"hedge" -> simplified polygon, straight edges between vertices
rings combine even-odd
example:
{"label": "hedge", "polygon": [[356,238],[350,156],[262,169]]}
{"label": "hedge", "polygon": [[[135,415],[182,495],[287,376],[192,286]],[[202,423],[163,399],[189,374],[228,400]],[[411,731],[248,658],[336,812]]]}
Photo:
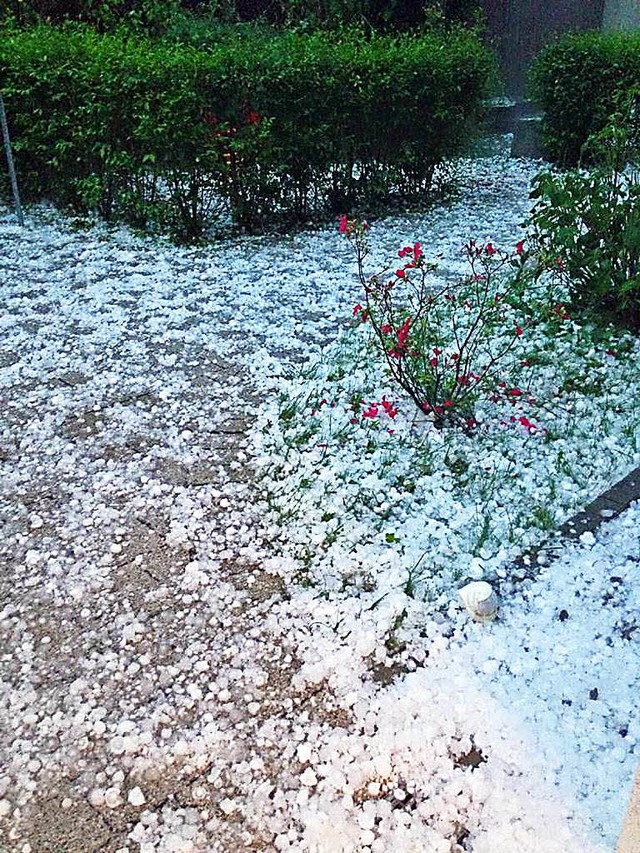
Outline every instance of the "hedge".
{"label": "hedge", "polygon": [[607,34],[591,32],[565,36],[545,47],[535,59],[530,70],[531,93],[544,112],[542,132],[543,152],[548,159],[564,166],[574,166],[580,161],[582,148],[589,136],[602,130],[628,91],[640,86],[640,32]]}
{"label": "hedge", "polygon": [[58,28],[43,24],[29,31],[0,31],[0,83],[10,120],[21,179],[30,197],[45,197],[80,209],[97,209],[103,216],[124,218],[139,225],[160,224],[182,237],[197,236],[225,209],[242,225],[257,225],[274,212],[303,221],[313,209],[346,210],[374,191],[386,198],[393,190],[422,191],[429,187],[435,165],[460,150],[473,131],[493,66],[492,58],[475,34],[462,29],[428,32],[417,37],[286,33],[224,41],[206,50],[187,45],[165,44],[121,34],[100,35],[82,24]]}

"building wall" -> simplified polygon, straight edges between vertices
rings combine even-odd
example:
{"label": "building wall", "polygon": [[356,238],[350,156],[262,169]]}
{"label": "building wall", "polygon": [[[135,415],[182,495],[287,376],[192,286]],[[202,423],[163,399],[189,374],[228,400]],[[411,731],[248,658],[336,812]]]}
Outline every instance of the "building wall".
{"label": "building wall", "polygon": [[605,0],[605,5],[603,17],[603,29],[606,31],[617,30],[627,30],[640,28],[640,0]]}

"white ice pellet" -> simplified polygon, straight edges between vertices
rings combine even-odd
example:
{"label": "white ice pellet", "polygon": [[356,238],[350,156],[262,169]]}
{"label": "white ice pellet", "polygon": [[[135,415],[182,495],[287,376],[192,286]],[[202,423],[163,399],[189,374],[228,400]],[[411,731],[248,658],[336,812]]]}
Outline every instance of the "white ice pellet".
{"label": "white ice pellet", "polygon": [[110,741],[109,745],[109,749],[112,754],[117,756],[123,754],[125,751],[125,742],[123,737],[117,736]]}
{"label": "white ice pellet", "polygon": [[224,798],[219,804],[220,809],[222,810],[225,815],[229,815],[238,809],[237,803],[233,800],[228,798]]}
{"label": "white ice pellet", "polygon": [[130,804],[136,807],[142,806],[146,801],[146,799],[140,787],[136,786],[129,791],[127,799]]}
{"label": "white ice pellet", "polygon": [[96,788],[91,790],[88,796],[88,801],[92,806],[97,808],[103,806],[105,803],[105,793],[104,789],[100,788]]}
{"label": "white ice pellet", "polygon": [[109,808],[117,808],[121,803],[121,792],[119,787],[111,787],[105,791],[104,796],[104,804]]}
{"label": "white ice pellet", "polygon": [[300,781],[304,786],[311,787],[316,785],[318,780],[316,775],[312,769],[309,766],[300,776]]}
{"label": "white ice pellet", "polygon": [[311,746],[307,743],[303,743],[298,746],[296,751],[298,760],[302,763],[309,762],[311,758],[312,752]]}

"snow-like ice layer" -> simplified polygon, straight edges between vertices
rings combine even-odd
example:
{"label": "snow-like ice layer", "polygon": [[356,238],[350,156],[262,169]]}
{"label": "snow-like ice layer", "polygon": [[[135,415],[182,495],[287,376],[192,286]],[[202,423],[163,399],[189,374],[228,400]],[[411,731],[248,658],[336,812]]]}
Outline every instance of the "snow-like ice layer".
{"label": "snow-like ice layer", "polygon": [[[453,838],[475,853],[613,851],[637,757],[639,508],[633,507],[591,539],[569,547],[538,579],[506,591],[498,622],[473,624],[456,601],[438,613],[396,589],[377,604],[375,593],[339,591],[316,576],[315,587],[252,594],[268,577],[299,578],[300,562],[286,556],[288,536],[299,536],[299,523],[276,525],[254,489],[244,483],[250,449],[242,436],[219,436],[240,431],[299,364],[335,336],[358,297],[352,256],[331,229],[284,238],[245,238],[207,248],[180,249],[118,231],[75,232],[59,215],[42,210],[21,231],[7,214],[0,222],[0,320],[1,584],[0,837],[11,851],[40,842],[46,798],[73,824],[83,802],[97,813],[122,811],[121,850],[196,851],[244,849],[339,851],[451,851]],[[457,249],[471,236],[514,246],[527,208],[527,182],[537,165],[498,159],[468,163],[466,192],[448,207],[374,223],[372,267],[383,266],[399,246],[417,238],[452,271],[462,271]]]}

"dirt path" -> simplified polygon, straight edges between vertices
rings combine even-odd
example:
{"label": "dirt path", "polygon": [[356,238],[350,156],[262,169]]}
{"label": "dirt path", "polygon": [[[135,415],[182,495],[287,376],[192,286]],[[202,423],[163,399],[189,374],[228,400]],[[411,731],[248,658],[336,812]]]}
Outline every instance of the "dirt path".
{"label": "dirt path", "polygon": [[[274,833],[263,838],[256,828],[278,809],[275,790],[300,785],[291,773],[299,768],[281,748],[301,719],[322,727],[348,724],[327,691],[295,688],[296,640],[279,626],[278,611],[286,597],[283,566],[268,558],[268,540],[279,532],[262,528],[245,436],[257,399],[243,363],[228,353],[240,350],[229,327],[223,328],[224,304],[211,319],[179,289],[182,253],[135,254],[124,247],[54,229],[20,233],[9,228],[4,235],[1,365],[0,640],[2,670],[0,744],[0,836],[7,851],[74,853],[125,850],[271,850]],[[164,285],[158,288],[157,263]]]}

